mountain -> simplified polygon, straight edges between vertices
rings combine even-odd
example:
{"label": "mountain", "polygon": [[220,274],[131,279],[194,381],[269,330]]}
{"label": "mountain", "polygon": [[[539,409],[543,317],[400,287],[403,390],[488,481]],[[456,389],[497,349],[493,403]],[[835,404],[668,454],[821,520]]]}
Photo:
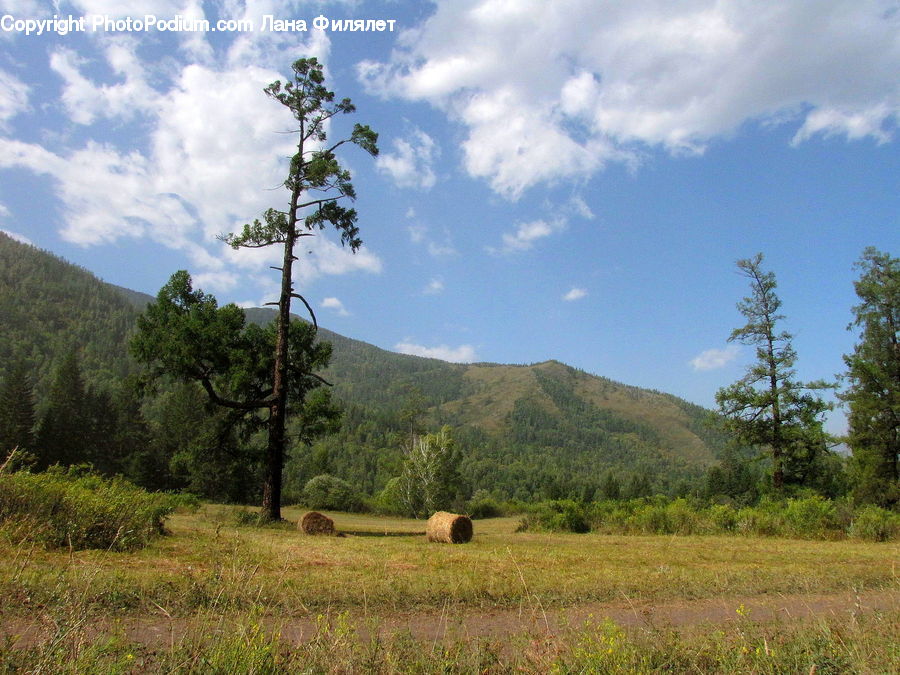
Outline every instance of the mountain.
{"label": "mountain", "polygon": [[[323,374],[347,409],[341,433],[318,442],[311,452],[299,453],[288,469],[288,481],[300,482],[317,473],[328,472],[343,476],[371,494],[396,473],[401,457],[400,444],[407,433],[411,411],[421,413],[420,425],[429,430],[448,423],[453,428],[461,451],[459,471],[471,489],[485,488],[507,496],[588,496],[600,487],[603,474],[650,477],[658,489],[672,489],[677,480],[694,480],[716,461],[726,440],[707,425],[708,411],[670,395],[629,386],[552,361],[529,365],[458,364],[394,353],[322,328],[319,335],[333,344],[332,366]],[[127,341],[136,317],[153,297],[100,281],[86,270],[0,234],[0,378],[5,374],[2,365],[25,359],[37,375],[38,397],[45,391],[52,363],[76,345],[87,380],[105,386],[137,370],[127,353]],[[275,315],[272,309],[249,309],[247,320],[265,324]]]}

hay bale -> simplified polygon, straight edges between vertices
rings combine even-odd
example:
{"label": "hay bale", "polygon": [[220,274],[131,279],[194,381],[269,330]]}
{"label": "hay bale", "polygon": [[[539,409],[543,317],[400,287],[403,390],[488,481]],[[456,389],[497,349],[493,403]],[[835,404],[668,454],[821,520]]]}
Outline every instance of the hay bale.
{"label": "hay bale", "polygon": [[298,523],[298,528],[307,535],[335,535],[335,529],[333,520],[318,512],[313,511],[305,514]]}
{"label": "hay bale", "polygon": [[440,511],[432,515],[426,523],[426,538],[428,542],[449,543],[465,543],[471,541],[473,534],[473,527],[470,518],[465,515],[461,515]]}

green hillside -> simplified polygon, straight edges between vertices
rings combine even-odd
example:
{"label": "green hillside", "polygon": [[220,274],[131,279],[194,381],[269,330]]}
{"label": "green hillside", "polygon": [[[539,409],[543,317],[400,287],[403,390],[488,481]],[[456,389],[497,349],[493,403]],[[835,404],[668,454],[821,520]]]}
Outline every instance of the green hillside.
{"label": "green hillside", "polygon": [[[672,490],[678,481],[698,479],[716,459],[725,442],[704,424],[709,412],[672,396],[622,384],[551,361],[533,365],[457,364],[393,353],[322,329],[319,336],[334,345],[332,364],[325,374],[346,411],[341,431],[309,448],[296,448],[287,467],[286,489],[289,494],[314,474],[329,472],[345,478],[370,495],[397,473],[402,456],[400,448],[412,418],[424,431],[451,424],[461,449],[460,471],[469,492],[484,488],[505,497],[592,496],[610,472],[624,482],[628,477],[644,476],[658,489]],[[0,234],[0,353],[0,377],[13,361],[24,360],[34,368],[38,400],[46,389],[52,364],[76,346],[87,381],[109,387],[136,369],[127,353],[128,337],[136,316],[152,297],[100,281],[88,271]],[[264,324],[275,314],[269,309],[251,309],[246,312],[248,320]]]}

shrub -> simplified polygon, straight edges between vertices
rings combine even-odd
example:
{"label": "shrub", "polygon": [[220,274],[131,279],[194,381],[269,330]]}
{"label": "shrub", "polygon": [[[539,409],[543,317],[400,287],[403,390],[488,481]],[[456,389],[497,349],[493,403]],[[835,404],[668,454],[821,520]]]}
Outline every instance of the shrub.
{"label": "shrub", "polygon": [[834,513],[834,503],[821,497],[816,496],[787,500],[784,509],[784,521],[787,532],[794,536],[805,538],[823,538],[829,534],[837,534]]}
{"label": "shrub", "polygon": [[403,499],[402,488],[402,482],[400,477],[394,477],[387,482],[383,490],[373,497],[369,502],[369,507],[375,512],[382,515],[404,516],[409,515],[407,507]]}
{"label": "shrub", "polygon": [[526,531],[533,530],[540,531],[586,533],[590,530],[585,510],[583,506],[571,500],[559,500],[541,503],[521,520],[517,531]]}
{"label": "shrub", "polygon": [[162,493],[149,493],[121,478],[107,479],[75,469],[65,470],[54,467],[46,472],[35,474],[24,472],[0,475],[0,523],[13,522],[19,525],[26,523],[28,536],[51,547],[70,547],[74,549],[98,548],[116,550],[131,550],[143,547],[154,537],[162,534],[164,518],[176,508],[178,499]]}
{"label": "shrub", "polygon": [[851,536],[862,539],[879,542],[900,538],[900,515],[873,505],[867,505],[858,510],[855,517],[850,526],[849,531]]}
{"label": "shrub", "polygon": [[361,500],[351,485],[342,479],[328,474],[323,474],[310,479],[306,484],[303,491],[303,498],[305,505],[312,509],[340,511],[359,511],[361,507]]}
{"label": "shrub", "polygon": [[820,496],[797,497],[785,500],[762,499],[757,505],[737,509],[729,504],[708,504],[689,498],[670,499],[660,496],[624,500],[607,500],[585,505],[570,501],[545,502],[532,508],[520,523],[519,530],[584,532],[589,530],[606,534],[666,534],[685,535],[708,534],[735,534],[755,536],[795,537],[809,539],[834,539],[849,536],[875,541],[900,540],[900,515],[872,505],[855,511],[848,500],[831,501]]}
{"label": "shrub", "polygon": [[503,511],[500,505],[488,491],[484,490],[477,490],[466,505],[466,510],[469,516],[474,519],[494,518],[503,515]]}
{"label": "shrub", "polygon": [[731,533],[735,530],[738,522],[737,511],[729,505],[725,504],[714,504],[709,509],[709,516],[713,532]]}

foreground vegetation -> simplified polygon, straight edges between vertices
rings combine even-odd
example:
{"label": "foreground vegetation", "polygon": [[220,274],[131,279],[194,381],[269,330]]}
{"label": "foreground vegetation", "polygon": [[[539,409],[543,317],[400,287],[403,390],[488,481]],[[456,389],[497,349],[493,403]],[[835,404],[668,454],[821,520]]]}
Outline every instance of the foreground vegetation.
{"label": "foreground vegetation", "polygon": [[16,472],[0,475],[0,522],[10,538],[43,544],[50,547],[75,549],[96,548],[119,551],[141,548],[163,532],[163,520],[186,498],[158,493],[149,493],[120,478],[108,479],[73,468],[64,471],[57,466],[43,473]]}
{"label": "foreground vegetation", "polygon": [[82,625],[58,624],[53,638],[36,647],[0,646],[0,672],[120,673],[153,671],[179,673],[500,673],[613,673],[729,672],[742,673],[895,673],[900,663],[895,635],[900,634],[900,611],[876,615],[855,617],[849,622],[832,618],[799,625],[759,624],[748,618],[726,628],[705,632],[650,628],[629,632],[609,621],[589,620],[580,626],[567,628],[557,634],[525,632],[499,639],[472,638],[435,641],[425,645],[405,633],[381,634],[370,621],[370,635],[364,638],[346,615],[320,616],[314,631],[301,643],[282,638],[276,628],[267,630],[252,616],[235,625],[218,624],[210,628],[195,628],[166,645],[154,647],[128,640],[120,629],[101,641],[89,641]]}
{"label": "foreground vegetation", "polygon": [[[900,665],[896,635],[900,633],[900,613],[896,601],[880,614],[852,610],[848,615],[782,625],[755,621],[742,599],[803,595],[880,593],[898,597],[897,546],[857,541],[816,541],[730,536],[640,536],[516,533],[519,517],[476,520],[476,539],[464,546],[426,544],[423,521],[330,512],[345,537],[306,537],[289,523],[253,527],[254,513],[238,507],[208,505],[173,513],[167,520],[168,535],[149,540],[141,550],[56,548],[28,537],[23,527],[8,521],[0,528],[0,665],[8,672],[23,670],[46,672],[482,672],[660,672],[673,670],[774,672],[806,671],[815,663],[819,672],[890,672]],[[720,597],[734,620],[706,628],[702,612],[683,626],[654,625],[651,611],[662,602],[691,610],[695,603]],[[479,612],[489,617],[502,610],[534,618],[533,623],[497,637],[446,631]],[[427,639],[397,625],[396,616],[419,616],[445,630]],[[605,620],[604,608],[629,607],[644,622],[629,628]],[[563,616],[573,606],[597,611],[590,619],[551,625],[547,615]],[[297,521],[303,510],[288,507],[284,515]],[[297,633],[296,622],[306,622],[306,632]]]}

